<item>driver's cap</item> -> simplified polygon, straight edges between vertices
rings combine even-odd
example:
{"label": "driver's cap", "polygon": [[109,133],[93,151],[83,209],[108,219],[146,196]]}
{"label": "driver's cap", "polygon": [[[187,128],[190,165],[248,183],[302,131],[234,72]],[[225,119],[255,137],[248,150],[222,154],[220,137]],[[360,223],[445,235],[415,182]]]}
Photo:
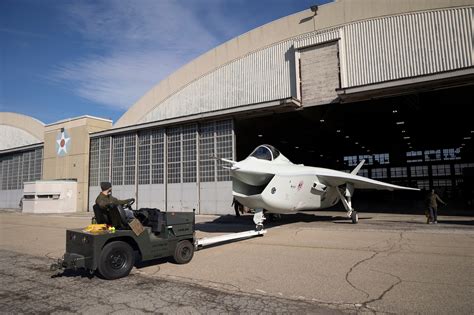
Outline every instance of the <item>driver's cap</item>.
{"label": "driver's cap", "polygon": [[101,182],[100,185],[102,191],[108,190],[108,189],[112,187],[111,183],[109,182]]}

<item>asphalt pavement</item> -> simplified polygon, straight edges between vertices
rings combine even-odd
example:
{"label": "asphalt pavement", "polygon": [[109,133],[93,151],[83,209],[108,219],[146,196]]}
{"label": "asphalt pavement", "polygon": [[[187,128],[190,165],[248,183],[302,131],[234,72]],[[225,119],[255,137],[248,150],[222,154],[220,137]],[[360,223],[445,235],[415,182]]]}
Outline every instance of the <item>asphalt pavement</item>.
{"label": "asphalt pavement", "polygon": [[[441,216],[437,225],[426,225],[423,216],[361,213],[359,224],[353,225],[339,212],[312,212],[283,216],[279,222],[267,222],[267,234],[261,237],[205,248],[196,252],[192,261],[186,265],[177,265],[165,260],[133,269],[131,276],[124,279],[109,281],[79,273],[66,274],[61,277],[53,277],[47,266],[64,253],[65,229],[87,226],[91,214],[55,215],[32,215],[0,211],[0,248],[1,252],[0,311],[8,313],[68,312],[93,313],[139,313],[144,312],[167,313],[359,313],[417,313],[426,314],[441,313],[474,314],[474,217]],[[217,235],[253,229],[252,216],[239,217],[196,216],[198,237]]]}

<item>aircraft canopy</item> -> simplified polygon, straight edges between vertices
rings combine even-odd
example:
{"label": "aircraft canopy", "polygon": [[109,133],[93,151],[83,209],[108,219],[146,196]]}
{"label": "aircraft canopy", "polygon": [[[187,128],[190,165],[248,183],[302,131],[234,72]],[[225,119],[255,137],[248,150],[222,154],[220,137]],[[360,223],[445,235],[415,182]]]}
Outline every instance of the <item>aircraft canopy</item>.
{"label": "aircraft canopy", "polygon": [[272,161],[277,158],[280,154],[280,152],[274,147],[270,145],[264,144],[266,145],[260,145],[249,155],[258,159]]}

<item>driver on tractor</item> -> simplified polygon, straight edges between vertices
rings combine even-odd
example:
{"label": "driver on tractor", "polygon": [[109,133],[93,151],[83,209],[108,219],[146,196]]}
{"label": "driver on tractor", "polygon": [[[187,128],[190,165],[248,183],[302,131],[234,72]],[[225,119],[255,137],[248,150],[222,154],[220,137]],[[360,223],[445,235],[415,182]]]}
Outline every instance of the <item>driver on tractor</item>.
{"label": "driver on tractor", "polygon": [[[134,197],[129,199],[124,200],[120,200],[112,196],[112,186],[110,182],[101,182],[100,186],[101,188],[101,192],[96,199],[96,204],[105,212],[109,206],[119,206],[126,205],[135,201]],[[129,209],[123,209],[129,222],[135,218],[133,211]]]}

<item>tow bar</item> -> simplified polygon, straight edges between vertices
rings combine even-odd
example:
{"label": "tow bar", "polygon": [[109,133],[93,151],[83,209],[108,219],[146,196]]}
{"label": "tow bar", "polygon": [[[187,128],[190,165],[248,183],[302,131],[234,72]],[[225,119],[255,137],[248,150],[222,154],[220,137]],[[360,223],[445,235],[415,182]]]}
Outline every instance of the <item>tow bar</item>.
{"label": "tow bar", "polygon": [[250,230],[252,231],[247,231],[235,233],[228,234],[212,237],[205,237],[200,239],[196,239],[195,244],[195,248],[198,249],[202,247],[234,240],[243,239],[249,238],[257,236],[263,236],[268,231],[264,230]]}

